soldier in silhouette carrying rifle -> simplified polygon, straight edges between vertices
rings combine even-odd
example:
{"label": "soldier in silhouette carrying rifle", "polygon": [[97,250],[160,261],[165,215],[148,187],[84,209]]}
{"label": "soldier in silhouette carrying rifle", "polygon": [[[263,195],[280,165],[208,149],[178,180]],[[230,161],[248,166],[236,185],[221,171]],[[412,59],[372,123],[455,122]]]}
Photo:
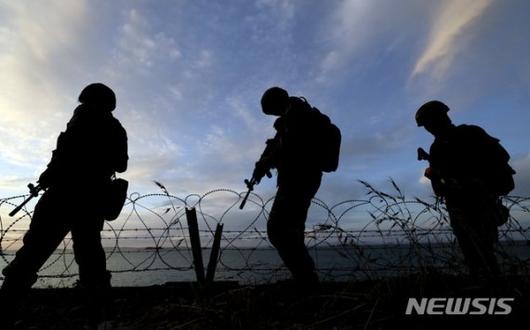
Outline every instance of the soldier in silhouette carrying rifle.
{"label": "soldier in silhouette carrying rifle", "polygon": [[508,194],[514,187],[513,174],[516,174],[508,164],[510,156],[500,144],[499,140],[488,135],[482,128],[472,125],[453,125],[448,115],[449,107],[440,101],[430,101],[421,106],[416,113],[416,122],[419,127],[423,127],[435,137],[429,153],[420,148],[418,152],[418,159],[427,159],[430,167],[425,170],[425,176],[431,180],[432,188],[436,195],[444,199],[449,214],[450,222],[471,274],[474,278],[481,277],[496,277],[499,273],[499,268],[495,254],[495,245],[498,239],[497,227],[508,221],[509,211],[503,206],[499,197]]}
{"label": "soldier in silhouette carrying rifle", "polygon": [[127,167],[127,137],[126,132],[120,123],[112,114],[116,104],[115,94],[110,88],[100,83],[96,83],[86,86],[79,96],[80,105],[75,109],[73,116],[68,123],[66,130],[59,135],[56,148],[46,170],[40,175],[38,188],[46,190],[35,207],[32,220],[28,231],[23,238],[23,246],[18,250],[14,259],[2,272],[5,277],[0,292],[0,302],[1,306],[12,305],[22,297],[36,281],[38,271],[67,235],[71,231],[75,260],[79,267],[79,282],[81,286],[93,292],[110,287],[110,273],[106,269],[106,257],[102,246],[100,233],[103,228],[108,191],[115,172],[124,172]]}
{"label": "soldier in silhouette carrying rifle", "polygon": [[277,116],[274,126],[276,133],[274,138],[267,140],[267,147],[255,166],[251,183],[259,183],[265,174],[270,177],[270,169],[276,168],[278,172],[277,183],[278,188],[275,199],[270,212],[267,227],[267,231],[269,239],[290,271],[296,283],[302,286],[312,286],[319,282],[314,263],[304,243],[305,222],[312,199],[320,187],[323,172],[329,172],[337,170],[340,144],[340,132],[336,126],[332,124],[329,118],[311,105],[303,98],[290,96],[284,89],[277,87],[272,87],[263,94],[261,101],[262,110],[267,115]]}

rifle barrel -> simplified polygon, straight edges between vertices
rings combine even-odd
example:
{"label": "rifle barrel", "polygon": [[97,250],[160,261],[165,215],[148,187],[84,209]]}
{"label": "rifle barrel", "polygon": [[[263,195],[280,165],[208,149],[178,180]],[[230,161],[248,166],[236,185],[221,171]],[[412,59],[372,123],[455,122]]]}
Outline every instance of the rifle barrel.
{"label": "rifle barrel", "polygon": [[244,180],[244,182],[247,186],[248,189],[245,196],[240,205],[239,209],[243,209],[250,194],[253,190],[255,183],[256,182],[254,178],[253,177],[250,181],[247,179]]}
{"label": "rifle barrel", "polygon": [[22,208],[35,196],[31,195],[26,199],[18,206],[9,213],[9,216],[12,217],[22,209]]}
{"label": "rifle barrel", "polygon": [[251,190],[248,190],[241,204],[240,205],[239,209],[243,210],[241,209],[243,209],[250,194]]}
{"label": "rifle barrel", "polygon": [[30,190],[30,196],[27,198],[18,206],[9,213],[9,216],[12,217],[22,209],[32,198],[36,197],[41,189],[40,185],[37,185],[36,187],[32,184],[31,183],[27,186]]}

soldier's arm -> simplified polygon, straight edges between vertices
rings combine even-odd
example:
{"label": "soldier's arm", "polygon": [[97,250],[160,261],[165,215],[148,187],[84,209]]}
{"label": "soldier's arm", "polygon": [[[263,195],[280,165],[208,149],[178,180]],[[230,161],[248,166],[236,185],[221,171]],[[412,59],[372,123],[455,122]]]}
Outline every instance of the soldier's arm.
{"label": "soldier's arm", "polygon": [[65,155],[68,151],[69,146],[71,138],[68,137],[68,130],[60,133],[57,139],[56,149],[52,151],[52,157],[50,161],[47,166],[46,170],[41,174],[38,180],[39,183],[42,188],[46,188],[50,187],[53,183],[57,181],[57,177],[62,171],[65,165]]}
{"label": "soldier's arm", "polygon": [[279,151],[280,144],[279,135],[272,139],[268,139],[266,142],[266,146],[258,162],[262,164],[263,167],[269,169],[277,167],[277,161],[280,150]]}
{"label": "soldier's arm", "polygon": [[114,170],[117,172],[122,173],[127,170],[127,165],[129,157],[128,156],[128,141],[126,132],[124,128],[119,123],[118,133],[116,139],[115,149]]}
{"label": "soldier's arm", "polygon": [[439,197],[444,197],[446,194],[446,187],[440,175],[433,173],[432,172],[429,178],[431,180],[431,184],[434,194]]}
{"label": "soldier's arm", "polygon": [[255,166],[252,177],[258,184],[262,178],[266,175],[270,178],[271,176],[270,169],[277,167],[277,162],[275,139],[267,140],[265,149],[259,159],[255,164]]}

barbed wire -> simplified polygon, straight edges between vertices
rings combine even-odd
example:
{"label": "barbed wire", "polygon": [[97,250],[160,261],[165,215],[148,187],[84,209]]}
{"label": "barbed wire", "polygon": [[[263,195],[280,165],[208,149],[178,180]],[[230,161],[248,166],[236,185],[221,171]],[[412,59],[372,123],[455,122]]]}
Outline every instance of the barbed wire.
{"label": "barbed wire", "polygon": [[[193,193],[183,197],[173,196],[160,184],[163,193],[131,194],[119,218],[106,223],[101,236],[106,250],[109,270],[115,274],[125,274],[151,272],[165,274],[160,279],[180,278],[178,272],[190,277],[193,273],[193,260],[186,217],[186,208],[196,208],[199,224],[199,231],[204,257],[209,257],[208,251],[212,246],[217,223],[224,223],[218,266],[217,278],[238,280],[244,282],[267,282],[286,276],[287,272],[267,238],[266,224],[273,197],[266,199],[252,192],[243,211],[238,208],[245,193],[229,189],[215,189],[201,195]],[[379,191],[368,183],[361,181],[367,190],[366,198],[346,200],[330,205],[317,198],[313,199],[306,225],[306,243],[321,275],[332,279],[347,278],[370,278],[435,269],[455,273],[463,272],[463,261],[450,227],[445,206],[436,199],[406,198],[397,185],[392,181],[394,189],[391,193]],[[530,267],[530,197],[508,196],[502,201],[510,210],[510,220],[499,229],[500,242],[498,252],[503,269],[510,272],[528,274]],[[13,259],[31,220],[32,208],[23,208],[16,217],[10,218],[5,215],[28,195],[20,195],[0,199],[0,265],[6,265]],[[52,256],[40,270],[39,279],[60,279],[55,285],[69,285],[78,272],[73,256],[71,237],[67,236]],[[95,196],[93,203],[99,202]]]}

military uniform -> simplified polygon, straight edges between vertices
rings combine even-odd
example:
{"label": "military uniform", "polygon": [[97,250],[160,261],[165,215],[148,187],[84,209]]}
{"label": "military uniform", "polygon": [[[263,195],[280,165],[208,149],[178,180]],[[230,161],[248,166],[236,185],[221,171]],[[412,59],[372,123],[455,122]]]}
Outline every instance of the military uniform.
{"label": "military uniform", "polygon": [[444,197],[448,211],[452,228],[463,253],[466,262],[473,276],[484,275],[495,275],[499,273],[499,269],[494,250],[498,237],[497,225],[499,221],[499,199],[493,178],[497,176],[493,172],[500,170],[494,166],[498,163],[493,158],[491,146],[498,143],[498,140],[490,136],[480,127],[469,125],[463,125],[457,126],[451,125],[446,134],[436,137],[430,149],[430,164],[433,189],[438,196]]}
{"label": "military uniform", "polygon": [[277,193],[270,212],[267,227],[268,236],[271,243],[275,247],[286,266],[291,272],[295,281],[299,283],[317,283],[318,279],[313,261],[305,245],[305,223],[311,202],[320,186],[322,174],[315,159],[316,135],[316,116],[322,114],[313,112],[317,110],[296,105],[296,99],[291,98],[293,106],[284,114],[277,119],[274,125],[277,132],[274,143],[278,145],[265,161],[267,167],[275,167],[278,171],[277,183],[278,187]]}
{"label": "military uniform", "polygon": [[80,282],[83,286],[91,288],[102,288],[110,286],[110,274],[106,269],[106,257],[102,246],[100,233],[103,228],[104,221],[100,207],[101,196],[107,188],[114,173],[125,171],[127,166],[127,135],[119,121],[110,112],[89,104],[81,104],[75,111],[64,132],[60,134],[50,163],[39,179],[40,185],[47,189],[36,205],[30,227],[23,239],[24,246],[17,251],[15,259],[2,271],[5,276],[2,292],[28,290],[36,280],[38,271],[69,232],[71,232],[75,259],[79,267]]}

